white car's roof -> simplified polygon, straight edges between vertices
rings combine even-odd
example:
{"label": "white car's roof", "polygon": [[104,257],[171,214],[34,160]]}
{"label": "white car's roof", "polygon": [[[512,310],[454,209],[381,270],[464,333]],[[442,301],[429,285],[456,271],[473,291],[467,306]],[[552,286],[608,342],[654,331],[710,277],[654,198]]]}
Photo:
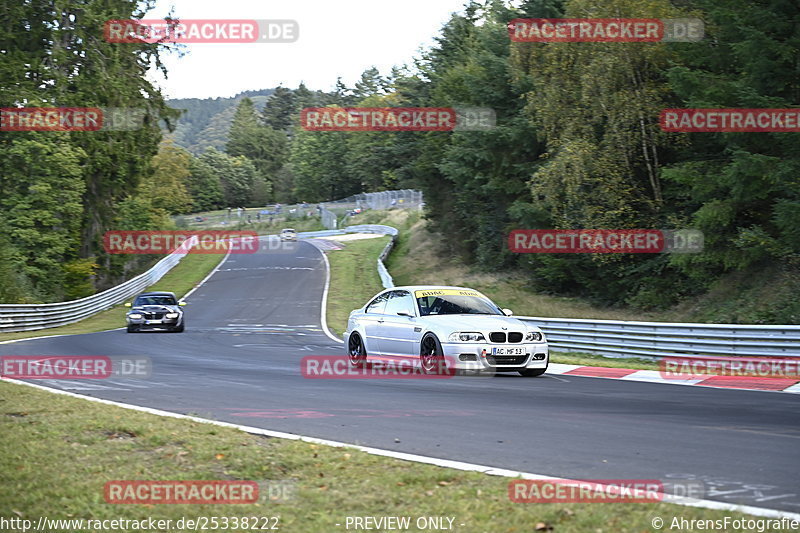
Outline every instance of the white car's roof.
{"label": "white car's roof", "polygon": [[474,289],[468,287],[452,286],[430,285],[416,285],[414,286],[399,286],[393,287],[389,290],[406,290],[410,291],[423,290],[453,289],[460,290],[467,290],[479,292]]}

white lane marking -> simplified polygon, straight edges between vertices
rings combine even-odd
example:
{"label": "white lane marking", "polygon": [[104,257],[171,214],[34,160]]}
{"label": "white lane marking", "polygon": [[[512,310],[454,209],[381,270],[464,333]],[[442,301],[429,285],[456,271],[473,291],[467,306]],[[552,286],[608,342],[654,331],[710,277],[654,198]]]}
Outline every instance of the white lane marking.
{"label": "white lane marking", "polygon": [[85,381],[63,380],[41,380],[44,382],[48,382],[47,385],[60,389],[67,390],[78,390],[97,391],[106,390],[129,391],[131,389],[88,383]]}
{"label": "white lane marking", "polygon": [[783,392],[787,392],[796,394],[800,394],[800,383],[793,385],[783,390]]}
{"label": "white lane marking", "polygon": [[330,266],[327,257],[323,251],[315,247],[322,256],[325,264],[326,271],[326,275],[324,288],[321,305],[321,323],[324,333],[331,339],[339,343],[344,343],[343,339],[338,338],[329,330],[327,325],[326,310],[330,281]]}
{"label": "white lane marking", "polygon": [[7,344],[26,341],[63,337],[65,336],[86,335],[105,332],[110,331],[115,331],[127,329],[124,327],[120,327],[96,332],[84,333],[63,334],[49,335],[45,335],[37,337],[29,337],[23,338],[4,341],[0,341],[0,344]]}
{"label": "white lane marking", "polygon": [[618,378],[624,380],[645,382],[689,385],[693,385],[704,380],[702,379],[667,379],[661,375],[660,371],[646,370],[640,370],[626,376]]}
{"label": "white lane marking", "polygon": [[318,324],[303,324],[299,325],[285,324],[227,324],[227,327],[280,327],[303,328],[316,328]]}
{"label": "white lane marking", "polygon": [[[335,447],[352,448],[370,454],[408,461],[467,471],[479,472],[490,475],[513,478],[552,480],[575,483],[577,480],[498,468],[489,466],[437,458],[364,446],[247,426],[218,421],[119,402],[86,396],[66,391],[52,389],[39,385],[7,378],[6,382],[29,386],[57,394],[65,395],[98,403],[115,406],[161,416],[187,420],[240,430],[252,434],[294,440]],[[772,509],[743,505],[737,505],[723,502],[682,497],[666,494],[659,494],[664,502],[693,507],[739,512],[759,516],[773,518],[787,518],[800,521],[800,513],[793,513]]]}
{"label": "white lane marking", "polygon": [[263,270],[306,270],[313,271],[314,269],[310,267],[293,267],[271,266],[266,266],[262,267],[238,267],[222,269],[221,268],[220,272],[240,271]]}

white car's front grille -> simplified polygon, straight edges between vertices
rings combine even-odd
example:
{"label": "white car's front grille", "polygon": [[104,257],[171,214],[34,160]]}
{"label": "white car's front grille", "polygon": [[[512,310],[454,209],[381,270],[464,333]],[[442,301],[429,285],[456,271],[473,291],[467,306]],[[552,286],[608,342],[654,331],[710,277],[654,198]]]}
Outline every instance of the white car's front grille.
{"label": "white car's front grille", "polygon": [[506,332],[491,332],[489,335],[489,340],[493,343],[518,343],[523,341],[524,335],[520,332],[509,332],[507,335]]}

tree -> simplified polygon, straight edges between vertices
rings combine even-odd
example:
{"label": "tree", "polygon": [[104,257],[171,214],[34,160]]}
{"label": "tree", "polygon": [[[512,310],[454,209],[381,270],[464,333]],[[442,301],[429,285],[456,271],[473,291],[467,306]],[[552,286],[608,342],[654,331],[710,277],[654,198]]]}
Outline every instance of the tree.
{"label": "tree", "polygon": [[165,142],[152,160],[153,174],[141,182],[136,192],[137,195],[147,197],[154,208],[161,209],[170,214],[186,213],[191,209],[192,199],[187,190],[186,183],[190,175],[190,168],[191,154],[169,142]]}
{"label": "tree", "polygon": [[243,156],[232,157],[224,153],[210,149],[200,156],[201,161],[210,167],[219,178],[222,188],[224,205],[231,207],[244,207],[250,204],[253,189],[257,179],[257,170],[251,161]]}
{"label": "tree", "polygon": [[374,66],[362,72],[360,80],[356,82],[353,92],[353,96],[357,99],[363,99],[372,96],[385,94],[388,87],[387,80],[381,77],[379,70]]}
{"label": "tree", "polygon": [[[44,298],[53,298],[62,293],[64,254],[88,259],[99,254],[98,263],[106,269],[109,264],[100,247],[100,235],[113,224],[116,204],[134,191],[157,150],[161,135],[158,125],[163,119],[169,126],[178,113],[168,108],[161,94],[145,76],[151,66],[164,71],[161,54],[165,48],[164,44],[134,43],[124,45],[107,42],[102,35],[104,22],[111,19],[139,19],[147,11],[149,3],[126,0],[67,0],[56,2],[4,2],[1,7],[3,23],[0,27],[0,79],[0,107],[22,106],[123,108],[137,111],[142,118],[137,127],[124,131],[106,129],[94,132],[72,132],[48,140],[24,133],[0,136],[0,160],[20,157],[19,149],[42,153],[45,161],[86,157],[79,165],[82,209],[76,214],[70,211],[78,228],[75,238],[63,239],[62,243],[75,248],[54,253],[47,252],[27,266],[33,269],[31,281]],[[55,167],[28,177],[37,219],[48,219],[47,212],[63,210],[45,199],[53,196],[54,188],[64,188],[62,195],[74,192],[71,161],[62,168]],[[26,230],[27,238],[46,243],[61,232],[51,233],[46,224],[30,223]],[[61,173],[65,183],[54,180],[53,173]],[[9,198],[9,191],[2,188],[0,197]],[[25,139],[33,144],[17,144]]]}
{"label": "tree", "polygon": [[7,262],[19,259],[22,266],[22,280],[29,280],[35,294],[48,300],[61,297],[64,289],[64,263],[77,258],[81,242],[82,197],[85,191],[83,167],[88,157],[83,150],[71,144],[66,134],[45,132],[19,135],[11,134],[2,147],[0,164],[0,223],[9,239],[14,245],[14,250],[6,254]]}
{"label": "tree", "polygon": [[192,201],[192,210],[195,212],[212,210],[220,208],[224,206],[223,194],[220,180],[214,169],[200,157],[192,157],[189,164],[189,174],[186,180],[186,186]]}
{"label": "tree", "polygon": [[270,127],[260,124],[258,115],[252,102],[249,98],[245,98],[240,102],[231,125],[226,151],[229,155],[245,157],[251,161],[257,172],[257,180],[259,192],[259,201],[266,201],[267,197],[271,195],[271,184],[277,171],[281,168],[287,157],[287,143],[286,136]]}
{"label": "tree", "polygon": [[297,111],[297,97],[294,92],[290,89],[279,86],[267,102],[262,113],[262,123],[276,131],[287,131],[294,123],[293,118]]}

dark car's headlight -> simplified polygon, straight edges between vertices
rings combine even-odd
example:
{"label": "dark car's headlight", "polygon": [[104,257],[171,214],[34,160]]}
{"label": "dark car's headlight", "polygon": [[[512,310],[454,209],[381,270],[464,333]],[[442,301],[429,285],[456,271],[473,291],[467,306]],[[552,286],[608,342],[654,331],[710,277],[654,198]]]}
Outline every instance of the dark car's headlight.
{"label": "dark car's headlight", "polygon": [[455,332],[450,334],[448,338],[448,342],[472,342],[485,341],[485,338],[483,334],[479,332]]}
{"label": "dark car's headlight", "polygon": [[133,319],[140,319],[142,318],[142,314],[138,313],[132,313],[128,315],[128,318]]}
{"label": "dark car's headlight", "polygon": [[530,331],[528,332],[527,332],[525,337],[525,341],[531,341],[538,342],[543,340],[544,338],[543,334],[539,332],[534,331]]}
{"label": "dark car's headlight", "polygon": [[169,312],[171,313],[166,313],[165,316],[167,318],[178,318],[179,314],[180,313],[174,312]]}

